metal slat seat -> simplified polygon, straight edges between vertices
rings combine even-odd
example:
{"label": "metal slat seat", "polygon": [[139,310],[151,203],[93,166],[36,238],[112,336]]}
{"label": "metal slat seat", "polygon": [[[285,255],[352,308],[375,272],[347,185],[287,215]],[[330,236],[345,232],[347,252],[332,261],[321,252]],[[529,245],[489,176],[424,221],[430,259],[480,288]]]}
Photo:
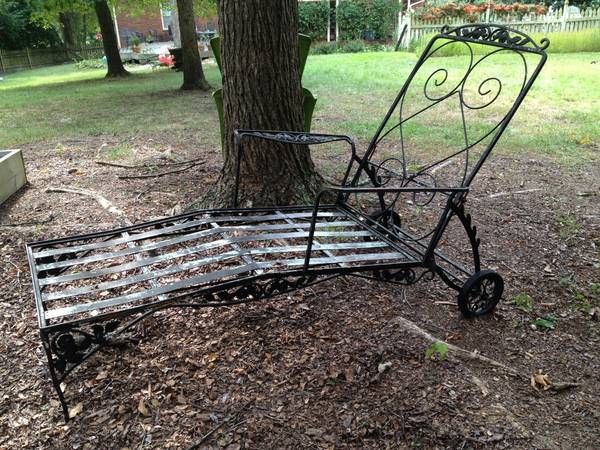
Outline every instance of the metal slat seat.
{"label": "metal slat seat", "polygon": [[[287,210],[279,209],[232,214],[214,214],[186,215],[117,230],[110,234],[101,233],[31,244],[29,255],[37,291],[39,320],[43,327],[75,321],[93,321],[98,314],[111,314],[133,307],[151,307],[187,290],[213,286],[224,281],[230,282],[245,277],[303,271],[312,209]],[[309,271],[315,269],[325,270],[342,267],[360,271],[362,266],[411,260],[408,254],[391,243],[380,239],[363,223],[335,208],[324,208],[317,216]]]}

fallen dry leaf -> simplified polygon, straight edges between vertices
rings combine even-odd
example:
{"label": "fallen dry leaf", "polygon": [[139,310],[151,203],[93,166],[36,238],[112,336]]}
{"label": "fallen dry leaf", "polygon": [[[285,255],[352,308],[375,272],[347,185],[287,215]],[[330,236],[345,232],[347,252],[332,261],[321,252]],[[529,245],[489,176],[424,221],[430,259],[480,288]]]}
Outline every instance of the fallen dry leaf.
{"label": "fallen dry leaf", "polygon": [[552,382],[547,374],[543,374],[540,369],[537,374],[532,374],[530,378],[530,382],[532,387],[538,391],[540,386],[544,390],[550,389]]}
{"label": "fallen dry leaf", "polygon": [[392,365],[392,363],[388,361],[389,362],[380,363],[378,366],[378,372],[381,373],[382,373],[389,369]]}
{"label": "fallen dry leaf", "polygon": [[141,414],[146,417],[150,417],[150,413],[143,400],[144,399],[140,399],[139,403],[137,408],[140,413]]}
{"label": "fallen dry leaf", "polygon": [[73,418],[77,416],[83,409],[83,403],[81,402],[77,404],[74,407],[69,409],[69,418]]}

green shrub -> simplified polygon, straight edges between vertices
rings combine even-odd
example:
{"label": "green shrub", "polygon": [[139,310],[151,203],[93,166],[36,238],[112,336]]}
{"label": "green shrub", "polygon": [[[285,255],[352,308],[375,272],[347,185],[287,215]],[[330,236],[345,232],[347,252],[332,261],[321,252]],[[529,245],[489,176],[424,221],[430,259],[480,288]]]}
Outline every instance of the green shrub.
{"label": "green shrub", "polygon": [[[538,43],[545,37],[551,41],[547,51],[549,53],[600,52],[600,29],[588,29],[574,32],[565,32],[535,33],[530,36]],[[454,56],[467,54],[467,49],[461,45],[447,45],[435,53],[435,56]],[[424,35],[410,43],[409,50],[415,52],[418,56],[423,52],[430,40],[435,34]],[[479,53],[477,47],[478,46],[474,46],[475,53]]]}
{"label": "green shrub", "polygon": [[584,52],[596,52],[600,51],[600,29],[595,28],[572,32],[565,32],[537,33],[531,35],[536,42],[546,36],[550,41],[550,45],[548,49],[548,53],[561,53]]}
{"label": "green shrub", "polygon": [[400,3],[396,1],[382,0],[372,0],[370,8],[368,12],[368,30],[373,32],[374,39],[379,40],[385,40],[393,37],[398,13],[400,8]]}
{"label": "green shrub", "polygon": [[425,351],[425,357],[428,359],[440,360],[440,361],[445,359],[447,355],[448,351],[448,346],[445,342],[436,341],[431,344]]}
{"label": "green shrub", "polygon": [[351,41],[327,42],[317,43],[311,47],[311,54],[320,55],[338,53],[349,53],[372,52],[376,52],[393,50],[393,47],[386,47],[385,45],[378,43],[367,43],[361,40],[353,40]]}
{"label": "green shrub", "polygon": [[85,59],[87,60],[82,60],[75,63],[75,66],[77,70],[97,69],[101,69],[105,68],[105,62],[101,59]]}
{"label": "green shrub", "polygon": [[310,50],[311,54],[319,55],[332,54],[338,52],[337,43],[335,42],[320,42],[312,45]]}
{"label": "green shrub", "polygon": [[299,24],[299,32],[308,35],[314,40],[326,38],[330,11],[329,1],[324,0],[317,2],[299,2],[298,8]]}
{"label": "green shrub", "polygon": [[355,40],[365,38],[372,40],[383,40],[388,39],[393,36],[396,20],[396,16],[399,10],[400,4],[394,0],[341,0],[337,9],[337,22],[341,40]]}
{"label": "green shrub", "polygon": [[533,311],[533,301],[531,297],[527,294],[522,292],[513,297],[512,303],[518,308],[524,311],[529,312]]}
{"label": "green shrub", "polygon": [[358,53],[366,51],[368,47],[365,45],[364,41],[360,40],[353,40],[349,41],[340,42],[337,52],[342,53]]}
{"label": "green shrub", "polygon": [[336,18],[339,31],[339,37],[344,40],[349,39],[358,39],[362,38],[363,31],[366,29],[365,12],[362,2],[359,2],[355,0],[342,0],[339,4],[336,14]]}
{"label": "green shrub", "polygon": [[[446,41],[440,40],[433,48],[435,57],[444,57],[451,56],[468,55],[468,48],[463,44],[458,43],[445,45],[441,47]],[[409,51],[412,51],[419,55],[423,53],[429,42],[435,35],[435,33],[423,35],[417,39],[412,41],[409,45]],[[475,54],[482,53],[488,53],[484,51],[480,45],[473,45],[472,47]],[[440,46],[439,50],[434,50]]]}

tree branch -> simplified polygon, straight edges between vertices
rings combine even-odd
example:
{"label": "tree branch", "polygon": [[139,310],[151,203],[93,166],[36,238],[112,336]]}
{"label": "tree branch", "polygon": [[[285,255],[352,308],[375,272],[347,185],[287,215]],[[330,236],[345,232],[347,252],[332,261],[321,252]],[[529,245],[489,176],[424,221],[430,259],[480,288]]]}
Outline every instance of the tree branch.
{"label": "tree branch", "polygon": [[123,179],[141,179],[161,177],[166,175],[178,173],[186,171],[194,167],[206,163],[203,161],[201,162],[195,163],[183,168],[158,173],[154,174],[134,175],[129,175],[119,176],[116,178]]}
{"label": "tree branch", "polygon": [[97,202],[105,209],[109,212],[120,216],[125,217],[124,212],[117,207],[111,202],[103,196],[97,192],[85,189],[70,187],[48,187],[45,192],[52,193],[52,192],[59,193],[71,193],[79,195],[87,196],[93,198]]}

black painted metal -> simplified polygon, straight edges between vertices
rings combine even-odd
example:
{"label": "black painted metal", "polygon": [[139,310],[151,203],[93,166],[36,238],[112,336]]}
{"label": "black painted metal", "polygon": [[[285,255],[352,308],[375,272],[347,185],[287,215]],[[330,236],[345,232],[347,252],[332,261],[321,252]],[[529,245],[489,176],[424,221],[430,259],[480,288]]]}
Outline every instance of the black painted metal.
{"label": "black painted metal", "polygon": [[[429,44],[403,86],[363,156],[358,155],[353,140],[347,136],[296,132],[236,130],[235,140],[238,151],[234,204],[238,206],[240,167],[243,161],[243,143],[253,138],[295,145],[316,145],[343,142],[350,146],[349,161],[341,185],[328,187],[319,193],[313,205],[270,208],[242,208],[203,210],[108,231],[31,243],[27,247],[40,333],[49,364],[51,378],[68,421],[68,408],[60,384],[70,372],[104,346],[110,344],[112,336],[126,332],[147,316],[169,307],[216,307],[258,301],[344,275],[349,275],[407,285],[437,276],[458,293],[459,308],[467,318],[490,312],[502,296],[503,283],[499,274],[481,269],[477,231],[465,209],[469,186],[507,126],[546,61],[547,39],[538,44],[522,33],[501,26],[477,24],[444,29]],[[413,169],[405,151],[405,126],[411,119],[450,99],[460,107],[464,146],[432,163]],[[476,91],[488,102],[478,106],[465,100],[465,84],[490,55],[511,51],[523,60],[524,74],[517,97],[501,120],[482,137],[471,139],[465,120],[465,110],[481,110],[493,105],[504,86],[499,77],[489,76],[480,83]],[[462,78],[443,95],[434,95],[430,89],[443,87],[448,79],[448,69],[438,68],[428,75],[423,86],[423,97],[431,103],[404,117],[405,95],[425,63],[449,43],[460,43],[467,49],[468,65]],[[439,218],[432,230],[416,236],[402,225],[403,216],[397,208],[400,199],[412,198],[412,204],[418,207],[430,206],[438,194],[442,202]],[[471,269],[445,254],[438,247],[453,217],[459,220],[471,249],[472,265]],[[464,157],[464,166],[459,183],[440,183],[435,171]],[[400,134],[399,155],[376,160],[377,151],[395,131]],[[375,195],[377,210],[370,215],[351,204],[351,196]],[[483,143],[489,139],[477,160],[471,165],[469,156],[475,146]],[[531,72],[523,54],[534,54],[540,58]],[[325,192],[336,193],[335,204],[321,205]],[[482,56],[471,47],[483,44],[492,50]],[[366,177],[368,185],[362,184],[361,177]]]}

